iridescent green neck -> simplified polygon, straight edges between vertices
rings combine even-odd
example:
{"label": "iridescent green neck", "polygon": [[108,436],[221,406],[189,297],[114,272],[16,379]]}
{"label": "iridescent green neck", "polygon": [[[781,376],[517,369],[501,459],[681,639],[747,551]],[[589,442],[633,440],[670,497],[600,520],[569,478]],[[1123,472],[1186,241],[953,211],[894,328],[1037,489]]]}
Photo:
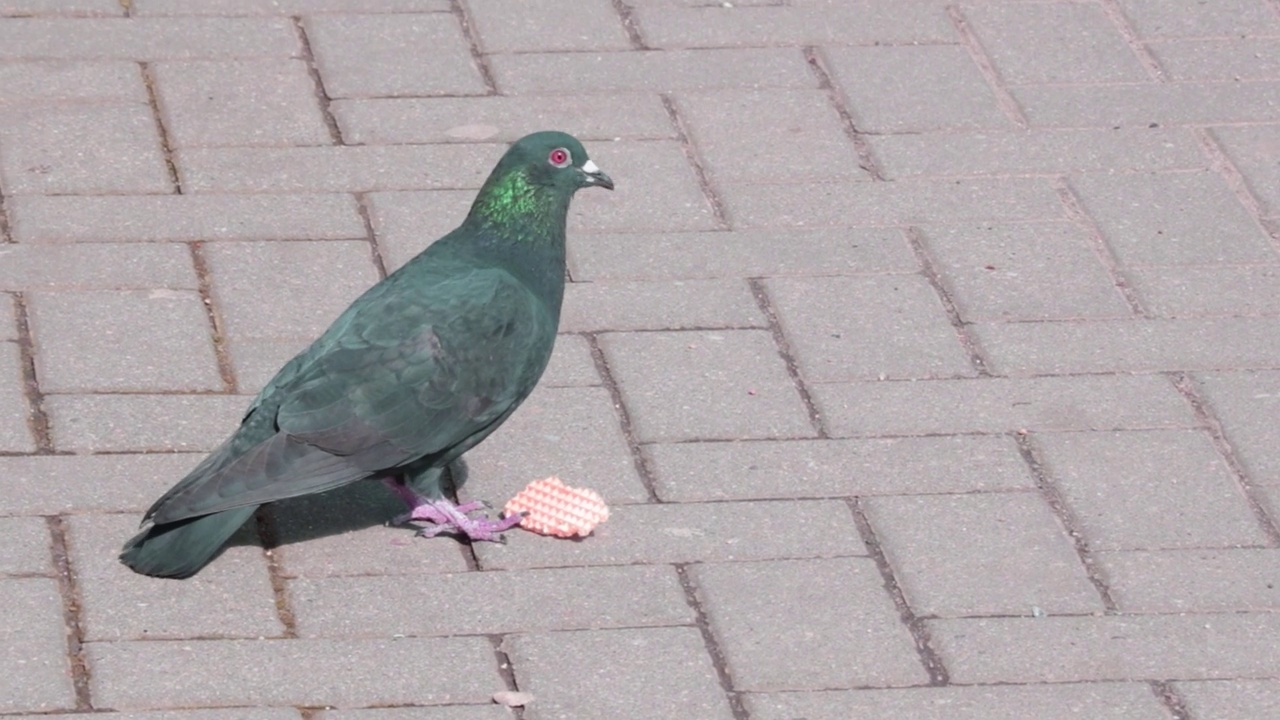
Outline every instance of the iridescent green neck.
{"label": "iridescent green neck", "polygon": [[491,176],[479,192],[468,216],[468,222],[475,222],[496,229],[501,229],[508,239],[531,241],[562,234],[569,203],[569,194],[558,192],[556,188],[537,185],[531,182],[524,169],[512,169]]}

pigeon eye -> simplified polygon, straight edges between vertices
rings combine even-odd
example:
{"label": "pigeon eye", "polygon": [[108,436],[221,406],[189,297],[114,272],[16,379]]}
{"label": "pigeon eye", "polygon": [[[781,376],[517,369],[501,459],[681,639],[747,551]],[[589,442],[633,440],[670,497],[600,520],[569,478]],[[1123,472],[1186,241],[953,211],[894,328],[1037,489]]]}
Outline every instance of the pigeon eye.
{"label": "pigeon eye", "polygon": [[568,150],[564,148],[556,148],[550,152],[548,160],[551,165],[557,168],[563,168],[568,166],[571,161],[571,156]]}

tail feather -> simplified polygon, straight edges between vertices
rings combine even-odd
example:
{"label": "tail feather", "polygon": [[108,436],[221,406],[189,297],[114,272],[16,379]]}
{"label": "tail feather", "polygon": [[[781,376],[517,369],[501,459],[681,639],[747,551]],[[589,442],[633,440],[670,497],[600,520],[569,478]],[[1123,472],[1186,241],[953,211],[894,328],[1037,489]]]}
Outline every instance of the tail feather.
{"label": "tail feather", "polygon": [[248,506],[152,526],[142,531],[126,543],[120,556],[121,561],[136,572],[155,577],[184,578],[191,577],[212,560],[225,543],[253,514],[258,506]]}

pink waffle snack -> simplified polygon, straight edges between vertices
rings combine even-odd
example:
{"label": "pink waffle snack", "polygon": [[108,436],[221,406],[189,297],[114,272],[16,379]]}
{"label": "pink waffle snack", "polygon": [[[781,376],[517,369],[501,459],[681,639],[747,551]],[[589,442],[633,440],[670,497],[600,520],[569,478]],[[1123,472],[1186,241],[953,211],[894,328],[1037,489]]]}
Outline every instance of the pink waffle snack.
{"label": "pink waffle snack", "polygon": [[600,523],[608,518],[609,510],[600,495],[592,490],[567,487],[555,476],[531,482],[505,505],[504,511],[508,515],[523,512],[527,513],[518,525],[539,534],[566,538],[576,536],[587,536]]}

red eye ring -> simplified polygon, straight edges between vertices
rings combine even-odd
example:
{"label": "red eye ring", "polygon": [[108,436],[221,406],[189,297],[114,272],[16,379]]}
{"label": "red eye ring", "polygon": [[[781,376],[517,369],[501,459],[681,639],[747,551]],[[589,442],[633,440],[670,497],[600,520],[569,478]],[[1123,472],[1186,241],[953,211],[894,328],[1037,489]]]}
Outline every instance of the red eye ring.
{"label": "red eye ring", "polygon": [[557,168],[564,168],[569,166],[572,160],[570,152],[565,148],[556,148],[549,153],[548,162],[553,166]]}

